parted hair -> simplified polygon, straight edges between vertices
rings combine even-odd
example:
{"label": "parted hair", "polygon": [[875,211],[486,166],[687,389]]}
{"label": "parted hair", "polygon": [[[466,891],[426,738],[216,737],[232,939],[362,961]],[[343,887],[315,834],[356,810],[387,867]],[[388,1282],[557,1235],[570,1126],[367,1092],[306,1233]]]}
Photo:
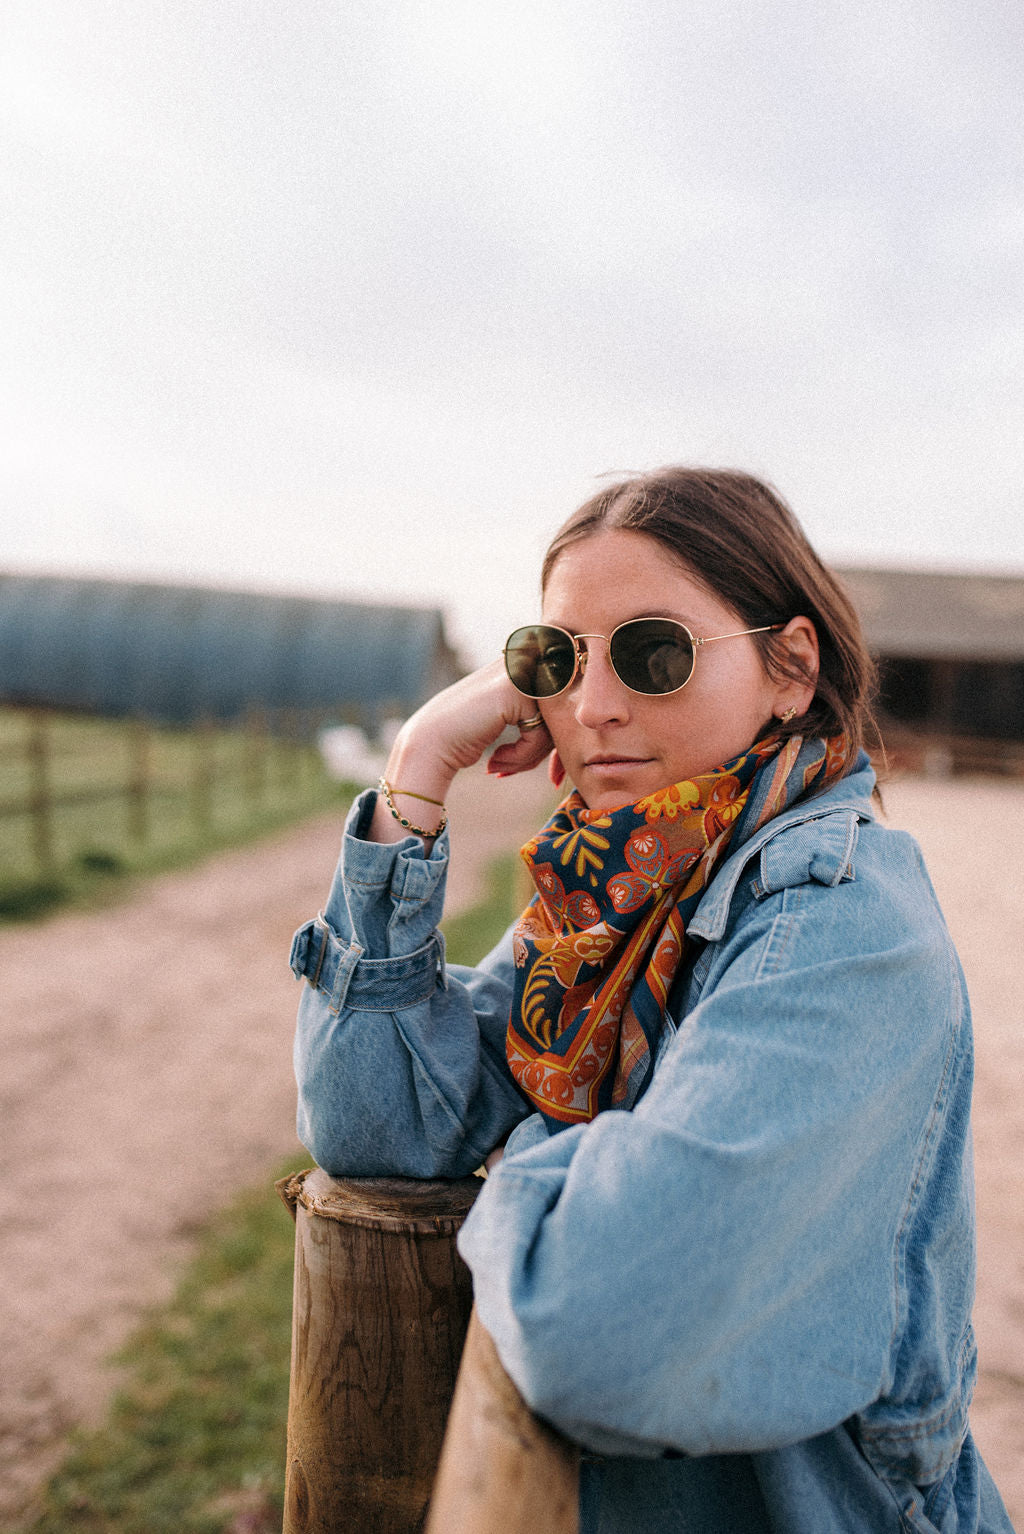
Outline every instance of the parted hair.
{"label": "parted hair", "polygon": [[[783,735],[828,736],[845,733],[853,745],[880,744],[872,710],[877,671],[866,646],[858,614],[841,583],[816,554],[792,511],[772,487],[747,473],[731,470],[670,466],[616,481],[585,502],[562,525],[548,548],[542,570],[542,590],[564,549],[607,527],[635,531],[654,539],[702,584],[733,609],[747,628],[784,623],[801,614],[813,622],[819,641],[820,663],[813,702],[804,714],[778,729]],[[770,632],[751,636],[769,676],[809,680],[806,672],[788,652],[783,638]]]}

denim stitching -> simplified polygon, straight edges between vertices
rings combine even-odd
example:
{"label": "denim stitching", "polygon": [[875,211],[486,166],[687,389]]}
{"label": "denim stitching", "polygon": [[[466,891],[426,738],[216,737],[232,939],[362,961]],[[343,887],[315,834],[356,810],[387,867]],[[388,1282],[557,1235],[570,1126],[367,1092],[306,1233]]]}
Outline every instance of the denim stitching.
{"label": "denim stitching", "polygon": [[[386,890],[389,886],[390,880],[363,879],[353,875],[346,875],[346,884],[369,890]],[[392,891],[392,897],[395,901],[413,904],[426,904],[436,892],[436,886],[422,895],[408,895]]]}
{"label": "denim stitching", "polygon": [[335,974],[329,1002],[329,1011],[337,1016],[342,1011],[354,973],[364,952],[361,946],[354,942],[346,948],[339,961]]}
{"label": "denim stitching", "polygon": [[421,983],[414,994],[397,1000],[392,994],[387,996],[375,1005],[371,996],[359,994],[348,998],[348,1010],[382,1016],[406,1011],[413,1007],[422,1005],[429,1001],[439,982],[436,972],[430,972],[422,977]]}
{"label": "denim stitching", "polygon": [[798,924],[793,918],[798,915],[805,898],[805,886],[796,886],[783,890],[783,908],[774,918],[766,940],[764,953],[757,969],[756,978],[760,979],[779,972],[791,948]]}
{"label": "denim stitching", "polygon": [[931,1416],[903,1426],[897,1425],[886,1427],[864,1424],[860,1429],[861,1441],[879,1444],[887,1440],[897,1442],[926,1441],[947,1425],[956,1414],[964,1409],[961,1391],[967,1356],[974,1351],[976,1344],[972,1326],[969,1324],[958,1346],[955,1363],[955,1383],[950,1387],[950,1391],[935,1395],[927,1402],[918,1404],[926,1408],[934,1402],[944,1400],[945,1404],[941,1411]]}
{"label": "denim stitching", "polygon": [[[432,939],[414,954],[379,960],[366,960],[365,951],[357,941],[346,943],[334,931],[321,914],[298,930],[293,940],[290,966],[294,974],[329,999],[329,1010],[337,1016],[345,1007],[351,988],[356,985],[347,1009],[384,1013],[416,1005],[428,1000],[439,983],[444,990],[448,988],[445,940],[440,930],[434,933]],[[329,987],[324,980],[323,972],[329,956],[332,960]],[[373,979],[376,966],[391,971]],[[404,994],[396,1000],[396,989]],[[375,1004],[374,989],[380,997]]]}
{"label": "denim stitching", "polygon": [[955,1478],[955,1462],[947,1468],[941,1478],[931,1490],[925,1500],[924,1513],[938,1526],[940,1521],[944,1516],[952,1500]]}
{"label": "denim stitching", "polygon": [[909,1189],[896,1231],[894,1273],[894,1324],[889,1343],[891,1356],[895,1348],[896,1340],[906,1324],[906,1258],[910,1231],[921,1189],[924,1182],[929,1153],[942,1121],[942,1112],[948,1090],[956,1048],[963,1018],[951,1029],[948,1048],[939,1085],[923,1130],[920,1150]]}
{"label": "denim stitching", "polygon": [[[405,973],[400,970],[405,960],[398,958],[383,960],[363,960],[359,967],[363,971],[357,982],[353,974],[355,989],[349,1009],[378,1013],[391,1013],[427,1002],[439,984],[447,990],[447,980],[443,934],[436,932],[426,952],[421,951]],[[377,964],[399,966],[399,973],[391,976],[379,976],[375,981],[373,966]],[[402,993],[399,999],[394,993],[396,986]],[[375,1001],[375,992],[380,994]]]}
{"label": "denim stitching", "polygon": [[900,1529],[906,1534],[920,1534],[920,1527],[915,1519],[912,1523],[910,1519],[917,1513],[917,1500],[912,1498],[909,1509],[905,1512],[897,1493],[897,1489],[889,1479],[880,1476],[879,1480],[882,1487],[891,1500],[898,1518]]}
{"label": "denim stitching", "polygon": [[[828,888],[834,888],[844,881],[853,878],[852,857],[859,834],[859,822],[855,815],[847,818],[845,840],[842,850],[836,859],[828,879],[821,877],[813,871],[814,864],[818,861],[818,853],[811,860],[807,869],[810,878]],[[830,850],[828,861],[832,860],[833,855]]]}

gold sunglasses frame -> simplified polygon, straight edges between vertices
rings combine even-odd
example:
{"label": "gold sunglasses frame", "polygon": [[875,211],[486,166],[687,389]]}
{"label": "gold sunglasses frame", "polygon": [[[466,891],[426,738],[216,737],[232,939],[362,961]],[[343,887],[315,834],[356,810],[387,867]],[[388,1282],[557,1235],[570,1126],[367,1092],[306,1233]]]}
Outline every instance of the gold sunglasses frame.
{"label": "gold sunglasses frame", "polygon": [[[627,620],[615,627],[610,636],[596,633],[573,634],[559,625],[548,623],[521,625],[510,634],[503,649],[506,674],[520,695],[537,702],[560,696],[571,688],[577,677],[585,671],[588,651],[579,644],[580,640],[604,639],[609,648],[609,662],[618,681],[631,692],[640,697],[665,697],[672,696],[682,690],[692,678],[696,667],[697,651],[704,645],[728,639],[777,630],[785,627],[782,622],[715,636],[695,636],[687,626],[678,620],[652,616]],[[679,686],[665,691],[652,693],[633,688],[622,678],[610,657],[611,646],[615,637],[622,629],[648,621],[672,623],[686,635],[694,652],[689,674]],[[574,667],[570,678],[557,692],[541,694],[526,693],[512,678],[508,658],[509,645],[515,634],[532,627],[550,629],[564,635],[572,645],[574,653]]]}

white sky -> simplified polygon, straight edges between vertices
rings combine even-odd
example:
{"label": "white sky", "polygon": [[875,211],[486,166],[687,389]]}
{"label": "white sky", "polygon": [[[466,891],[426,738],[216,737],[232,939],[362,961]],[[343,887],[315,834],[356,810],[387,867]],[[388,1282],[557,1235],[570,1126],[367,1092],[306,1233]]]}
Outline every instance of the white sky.
{"label": "white sky", "polygon": [[0,567],[146,575],[443,604],[466,656],[481,659],[537,610],[536,574],[547,537],[604,473],[685,460],[751,468],[788,496],[823,553],[839,559],[1024,570],[1024,133],[1024,11],[1019,0],[689,0],[377,0],[146,0],[6,0],[0,25]]}

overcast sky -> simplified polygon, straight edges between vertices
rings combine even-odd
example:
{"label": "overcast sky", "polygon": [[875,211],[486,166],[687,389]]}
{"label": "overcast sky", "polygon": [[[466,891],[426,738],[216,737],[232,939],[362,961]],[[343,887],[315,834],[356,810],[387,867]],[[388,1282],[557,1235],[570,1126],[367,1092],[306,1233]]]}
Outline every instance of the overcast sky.
{"label": "overcast sky", "polygon": [[827,557],[1024,570],[1024,134],[1024,9],[1018,0],[700,0],[538,0],[301,0],[6,0],[0,21],[1,567],[141,575],[441,603],[466,656],[480,659],[535,613],[539,556],[554,527],[607,473],[687,460],[752,468],[782,489]]}

